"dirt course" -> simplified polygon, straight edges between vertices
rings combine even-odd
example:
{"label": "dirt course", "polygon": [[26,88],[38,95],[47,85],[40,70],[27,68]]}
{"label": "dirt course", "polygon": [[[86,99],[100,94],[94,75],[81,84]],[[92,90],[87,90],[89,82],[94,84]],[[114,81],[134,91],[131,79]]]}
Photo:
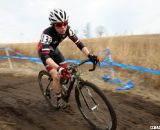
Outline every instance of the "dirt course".
{"label": "dirt course", "polygon": [[[38,85],[37,78],[38,71],[36,69],[31,71],[35,74],[32,75],[26,74],[21,74],[21,68],[15,73],[8,70],[4,71],[0,70],[0,130],[90,130],[92,129],[88,124],[83,118],[77,108],[73,95],[72,96],[70,101],[71,107],[70,109],[57,111],[50,108],[41,93]],[[128,91],[126,92],[122,92],[114,91],[110,89],[103,89],[103,88],[107,86],[107,83],[101,83],[100,79],[96,78],[91,80],[99,84],[100,84],[102,88],[104,92],[111,102],[116,112],[118,121],[118,125],[117,130],[150,130],[150,126],[160,126],[160,99],[154,100],[151,98],[147,98],[144,96],[134,94]],[[145,95],[149,95],[150,89]],[[2,61],[0,66],[3,66]],[[24,64],[24,69],[27,64]],[[92,75],[85,75],[89,77]],[[157,91],[156,89],[151,91]],[[32,66],[29,67],[32,68]]]}

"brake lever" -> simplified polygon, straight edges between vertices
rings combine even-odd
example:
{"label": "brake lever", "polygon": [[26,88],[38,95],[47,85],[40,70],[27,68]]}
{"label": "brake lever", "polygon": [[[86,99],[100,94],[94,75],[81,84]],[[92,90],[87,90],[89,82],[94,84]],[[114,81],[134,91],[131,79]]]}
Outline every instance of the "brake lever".
{"label": "brake lever", "polygon": [[[91,62],[93,63],[93,68],[91,69],[88,70],[90,71],[94,71],[98,62],[96,63]],[[79,64],[77,65],[79,66],[91,60],[89,59],[83,61]]]}
{"label": "brake lever", "polygon": [[94,71],[96,67],[97,64],[92,62],[93,64],[93,68],[91,69],[88,70],[90,71]]}

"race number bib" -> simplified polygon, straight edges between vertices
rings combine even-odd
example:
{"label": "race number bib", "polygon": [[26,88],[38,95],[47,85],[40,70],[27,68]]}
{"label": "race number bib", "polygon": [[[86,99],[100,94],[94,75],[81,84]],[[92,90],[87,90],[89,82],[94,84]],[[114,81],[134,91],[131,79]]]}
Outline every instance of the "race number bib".
{"label": "race number bib", "polygon": [[52,37],[48,36],[50,35],[42,34],[41,39],[41,43],[46,44],[50,44],[52,41]]}

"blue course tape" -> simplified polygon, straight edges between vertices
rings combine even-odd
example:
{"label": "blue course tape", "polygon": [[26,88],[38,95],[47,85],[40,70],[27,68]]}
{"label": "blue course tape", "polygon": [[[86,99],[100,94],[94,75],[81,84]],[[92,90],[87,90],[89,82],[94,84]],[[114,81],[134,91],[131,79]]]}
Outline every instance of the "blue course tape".
{"label": "blue course tape", "polygon": [[[120,90],[128,90],[134,87],[135,86],[133,82],[130,80],[129,81],[125,83],[120,80],[121,79],[116,78],[110,79],[112,78],[108,75],[104,75],[102,78],[104,81],[112,83],[117,83],[117,84],[121,85],[115,89]],[[119,87],[122,86],[124,87]]]}
{"label": "blue course tape", "polygon": [[160,70],[155,70],[147,68],[140,67],[138,66],[134,66],[125,64],[121,64],[114,61],[110,62],[108,61],[110,60],[106,60],[104,63],[104,61],[100,63],[100,68],[104,68],[105,66],[109,66],[111,69],[113,65],[116,66],[127,69],[130,69],[143,72],[148,73],[156,74],[160,74]]}
{"label": "blue course tape", "polygon": [[113,60],[113,65],[123,68],[130,69],[143,72],[155,74],[160,74],[160,70],[154,70],[147,68],[140,67],[136,66],[133,66],[125,64],[120,64],[114,61]]}
{"label": "blue course tape", "polygon": [[125,83],[123,87],[118,87],[115,89],[120,90],[128,90],[134,87],[135,86],[132,81],[128,81],[126,84]]}
{"label": "blue course tape", "polygon": [[[9,58],[18,59],[23,59],[28,60],[35,63],[40,64],[42,64],[42,62],[40,58],[35,57],[21,56],[0,56],[0,59],[5,59]],[[81,62],[81,60],[65,60],[65,62],[73,63],[77,64]],[[90,62],[86,62],[86,64],[93,64]]]}
{"label": "blue course tape", "polygon": [[[78,64],[82,61],[80,60],[65,60],[65,62]],[[92,62],[87,62],[84,64],[92,64]]]}
{"label": "blue course tape", "polygon": [[[112,68],[113,65],[116,66],[128,69],[130,69],[143,72],[155,74],[160,74],[160,70],[154,70],[147,68],[140,67],[136,66],[133,66],[125,64],[120,64],[114,61],[110,62],[110,59],[106,58],[105,61],[101,62],[100,64],[100,68],[103,68],[108,65],[109,66]],[[20,59],[24,59],[29,60],[33,62],[38,64],[42,64],[41,60],[39,60],[41,59],[36,57],[20,56],[0,56],[0,59],[13,58]],[[80,63],[80,60],[66,60],[66,62],[76,63],[76,64]],[[90,62],[86,63],[89,64],[93,64]]]}
{"label": "blue course tape", "polygon": [[[35,63],[42,64],[41,59],[36,57],[20,56],[0,56],[0,59],[15,58],[13,59],[24,59],[29,60]],[[77,64],[81,62],[81,60],[65,60],[65,62],[73,63]],[[86,62],[86,64],[93,64],[90,62]]]}
{"label": "blue course tape", "polygon": [[40,58],[35,57],[21,56],[0,56],[0,59],[12,58],[15,59],[23,59],[31,61],[38,64],[42,64],[41,60],[40,59]]}

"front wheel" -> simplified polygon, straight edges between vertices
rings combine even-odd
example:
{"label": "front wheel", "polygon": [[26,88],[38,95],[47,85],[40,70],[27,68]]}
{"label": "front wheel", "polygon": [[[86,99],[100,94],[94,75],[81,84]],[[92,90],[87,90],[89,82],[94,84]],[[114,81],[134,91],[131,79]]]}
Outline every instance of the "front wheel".
{"label": "front wheel", "polygon": [[116,115],[113,108],[107,98],[99,88],[95,85],[89,82],[85,81],[81,81],[79,85],[76,87],[75,92],[75,96],[77,104],[78,107],[80,111],[84,118],[88,121],[90,125],[94,127],[94,129],[99,130],[116,130],[117,124],[117,120]]}

